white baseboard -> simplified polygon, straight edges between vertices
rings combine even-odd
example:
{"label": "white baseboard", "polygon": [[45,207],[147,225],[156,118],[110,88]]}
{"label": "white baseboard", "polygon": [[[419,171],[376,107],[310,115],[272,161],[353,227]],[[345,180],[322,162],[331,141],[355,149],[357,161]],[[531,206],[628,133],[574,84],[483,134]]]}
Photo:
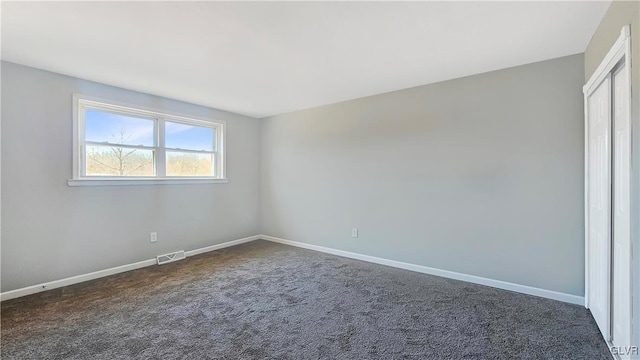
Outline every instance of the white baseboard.
{"label": "white baseboard", "polygon": [[253,236],[247,237],[214,245],[210,246],[189,251],[186,252],[186,256],[189,257],[203,253],[212,251],[245,243],[261,239],[261,235],[255,235]]}
{"label": "white baseboard", "polygon": [[[147,260],[93,272],[70,277],[40,284],[0,293],[0,301],[3,301],[20,297],[79,283],[124,272],[133,270],[153,265],[157,263],[155,258]],[[259,235],[247,237],[210,246],[189,251],[185,253],[187,257],[236,245],[260,239]]]}
{"label": "white baseboard", "polygon": [[497,288],[536,296],[565,302],[584,306],[584,297],[538,288],[497,280],[434,268],[402,262],[335,249],[295,241],[283,239],[267,235],[260,235],[261,239],[278,243],[317,251],[330,254],[388,266],[458,280]]}
{"label": "white baseboard", "polygon": [[[484,285],[575,304],[584,305],[584,297],[548,290],[460,273],[397,261],[340,250],[288,240],[266,235],[256,235],[202,248],[187,251],[186,256],[188,257],[261,239],[269,241],[317,251],[359,260],[393,267],[438,276]],[[129,271],[156,264],[156,258],[75,276],[40,284],[0,293],[0,301],[3,301],[61,287],[75,284],[123,272]]]}
{"label": "white baseboard", "polygon": [[145,267],[156,264],[156,258],[147,260],[93,272],[70,277],[40,284],[0,293],[0,301],[3,301],[50,290],[61,287],[75,284],[99,278]]}

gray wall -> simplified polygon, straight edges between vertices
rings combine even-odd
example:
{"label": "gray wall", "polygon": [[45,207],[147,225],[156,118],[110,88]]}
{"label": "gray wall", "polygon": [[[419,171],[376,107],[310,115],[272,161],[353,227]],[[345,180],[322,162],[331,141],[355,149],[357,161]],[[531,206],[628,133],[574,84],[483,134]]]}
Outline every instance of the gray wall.
{"label": "gray wall", "polygon": [[[584,292],[583,180],[583,102],[584,58],[581,54],[267,118],[261,121],[261,233],[287,239],[583,296]],[[360,229],[360,237],[354,240],[350,235],[352,226]]]}
{"label": "gray wall", "polygon": [[[2,193],[2,291],[5,291],[152,258],[159,254],[181,249],[190,250],[252,235],[259,234],[259,120],[212,109],[112,87],[10,63],[2,62],[2,131],[1,135]],[[227,121],[227,164],[228,184],[85,187],[68,187],[66,182],[72,175],[72,93],[77,93],[205,118]],[[150,231],[158,231],[159,241],[150,245]]]}
{"label": "gray wall", "polygon": [[[189,250],[260,233],[371,255],[583,296],[583,121],[581,88],[584,76],[583,55],[567,57],[258,120],[3,62],[2,67],[2,269],[2,292],[13,289],[147,259],[161,253],[179,249]],[[101,187],[68,187],[65,182],[71,175],[71,93],[80,93],[184,114],[227,121],[229,184]],[[148,240],[148,232],[158,230],[160,241],[151,245]],[[352,226],[361,229],[359,239],[349,237]]]}
{"label": "gray wall", "polygon": [[[633,273],[633,280],[634,314],[640,314],[640,258],[637,254],[640,247],[640,200],[640,151],[640,73],[639,69],[640,65],[640,1],[620,1],[613,1],[598,27],[585,52],[585,83],[589,79],[619,36],[621,28],[625,25],[631,24],[632,54],[631,84],[632,90],[632,154],[632,187],[631,218],[636,220],[632,222],[632,246],[634,254]],[[640,317],[635,316],[632,341],[634,345],[640,345]]]}

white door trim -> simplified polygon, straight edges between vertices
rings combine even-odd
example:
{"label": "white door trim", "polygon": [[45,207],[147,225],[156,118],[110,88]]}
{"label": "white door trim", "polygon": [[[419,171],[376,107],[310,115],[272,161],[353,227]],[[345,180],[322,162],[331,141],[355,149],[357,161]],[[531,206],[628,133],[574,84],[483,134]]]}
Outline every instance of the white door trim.
{"label": "white door trim", "polygon": [[[590,95],[614,68],[620,61],[626,58],[630,60],[630,38],[631,34],[629,25],[625,25],[621,30],[621,34],[611,48],[601,63],[595,71],[587,83],[583,86],[583,92],[586,96]],[[630,61],[624,66],[630,66]]]}
{"label": "white door trim", "polygon": [[[629,88],[627,92],[628,100],[629,105],[626,110],[628,119],[631,118],[631,58],[631,40],[630,25],[625,25],[621,30],[620,35],[596,70],[587,83],[583,86],[585,114],[585,307],[589,308],[589,248],[589,161],[589,115],[587,99],[620,63],[623,61],[627,71],[628,83]],[[608,278],[609,287],[611,290],[611,278]],[[609,310],[609,322],[611,318],[610,308]],[[611,339],[604,339],[608,342]],[[629,344],[619,344],[622,345],[631,345]],[[625,194],[630,197],[631,194]],[[632,288],[629,293],[632,294]],[[631,308],[628,313],[631,314]],[[629,256],[632,256],[630,251]],[[631,258],[629,263],[632,263]]]}

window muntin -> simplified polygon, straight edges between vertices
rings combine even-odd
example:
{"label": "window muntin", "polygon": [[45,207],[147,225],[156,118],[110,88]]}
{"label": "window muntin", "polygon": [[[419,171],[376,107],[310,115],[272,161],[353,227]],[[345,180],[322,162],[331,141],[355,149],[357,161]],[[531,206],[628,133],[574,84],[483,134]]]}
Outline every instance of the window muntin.
{"label": "window muntin", "polygon": [[121,180],[130,179],[224,179],[223,140],[224,124],[115,105],[78,98],[77,109],[77,148],[78,153],[74,178],[79,179]]}

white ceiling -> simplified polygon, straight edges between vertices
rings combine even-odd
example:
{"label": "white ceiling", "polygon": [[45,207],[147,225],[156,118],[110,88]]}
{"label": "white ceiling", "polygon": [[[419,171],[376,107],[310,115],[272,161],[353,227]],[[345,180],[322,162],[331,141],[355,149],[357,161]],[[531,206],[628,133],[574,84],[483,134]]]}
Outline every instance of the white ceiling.
{"label": "white ceiling", "polygon": [[608,1],[561,2],[206,2],[2,2],[2,59],[8,61],[122,87],[257,117],[272,115],[568,55],[583,52],[608,6]]}

